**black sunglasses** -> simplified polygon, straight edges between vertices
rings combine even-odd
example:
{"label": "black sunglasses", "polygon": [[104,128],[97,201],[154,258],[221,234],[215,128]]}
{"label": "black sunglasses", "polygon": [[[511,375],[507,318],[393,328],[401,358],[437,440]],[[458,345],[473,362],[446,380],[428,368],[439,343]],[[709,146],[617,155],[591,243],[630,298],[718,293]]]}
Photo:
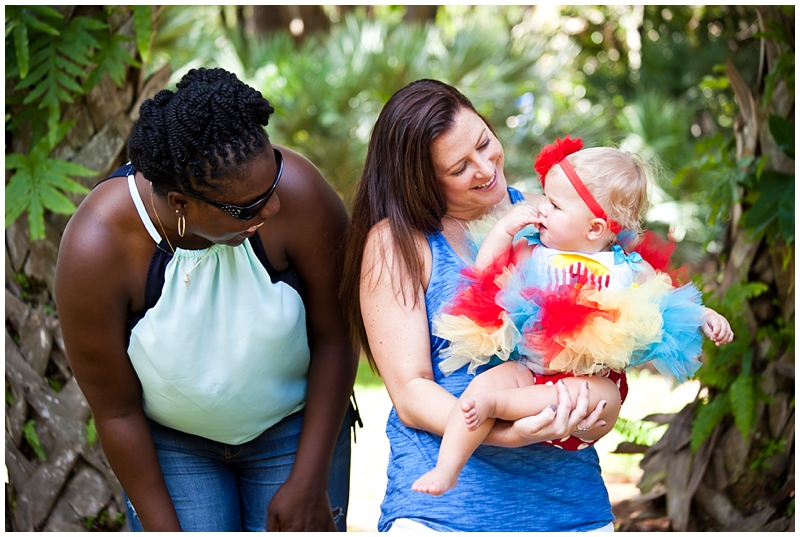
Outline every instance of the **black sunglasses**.
{"label": "black sunglasses", "polygon": [[189,196],[211,205],[221,210],[227,214],[241,221],[246,221],[251,219],[262,209],[274,192],[280,180],[283,170],[283,160],[282,155],[277,149],[273,148],[277,167],[277,173],[273,184],[263,196],[250,205],[246,206],[240,206],[222,203],[204,198],[193,194],[186,194]]}

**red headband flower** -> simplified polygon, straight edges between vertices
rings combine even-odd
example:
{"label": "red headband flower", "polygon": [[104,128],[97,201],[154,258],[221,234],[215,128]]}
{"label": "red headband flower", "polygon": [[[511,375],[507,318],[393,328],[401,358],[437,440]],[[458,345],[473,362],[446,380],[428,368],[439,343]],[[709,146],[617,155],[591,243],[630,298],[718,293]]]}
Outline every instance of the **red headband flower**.
{"label": "red headband flower", "polygon": [[569,155],[578,151],[583,148],[583,143],[581,138],[571,139],[568,134],[564,139],[556,139],[554,144],[549,144],[545,146],[535,159],[534,168],[540,176],[540,180],[543,187],[545,182],[545,178],[548,172],[554,165],[559,163]]}

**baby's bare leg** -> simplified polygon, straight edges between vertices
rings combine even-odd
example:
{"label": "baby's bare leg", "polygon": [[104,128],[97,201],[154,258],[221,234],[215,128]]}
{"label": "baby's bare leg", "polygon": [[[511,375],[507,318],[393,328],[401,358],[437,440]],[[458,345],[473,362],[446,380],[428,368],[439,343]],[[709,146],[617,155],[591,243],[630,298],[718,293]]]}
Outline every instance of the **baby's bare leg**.
{"label": "baby's bare leg", "polygon": [[[505,401],[498,401],[496,395],[533,385],[533,376],[530,370],[516,362],[506,362],[476,377],[461,397],[461,409],[468,429],[475,430],[487,419],[499,417],[496,412],[496,404],[505,404]],[[549,403],[541,406],[540,410],[524,415],[528,416],[539,412],[549,405]]]}
{"label": "baby's bare leg", "polygon": [[[462,396],[462,400],[454,404],[449,415],[438,457],[436,467],[419,478],[412,486],[412,490],[439,496],[456,486],[459,474],[472,454],[490,432],[494,424],[494,419],[486,419],[480,426],[473,429],[467,428],[461,409],[464,398],[469,398],[471,393],[495,389],[507,389],[517,385],[516,372],[516,364],[503,364],[475,377]],[[503,368],[506,365],[513,365],[514,369]]]}
{"label": "baby's bare leg", "polygon": [[[492,405],[494,410],[491,417],[504,420],[515,421],[537,414],[549,405],[558,403],[558,393],[555,385],[531,385],[531,386],[514,389],[499,390],[489,394],[481,393],[474,397],[479,400],[490,396],[493,400]],[[619,412],[620,402],[620,394],[615,384],[607,378],[599,377],[593,377],[589,397],[588,408],[593,410],[602,400],[606,403],[598,419],[607,422],[604,426],[595,428],[580,437],[586,440],[595,440],[601,437],[614,426]],[[572,408],[575,408],[581,385],[587,382],[587,377],[570,377],[557,381],[565,384],[570,395]]]}

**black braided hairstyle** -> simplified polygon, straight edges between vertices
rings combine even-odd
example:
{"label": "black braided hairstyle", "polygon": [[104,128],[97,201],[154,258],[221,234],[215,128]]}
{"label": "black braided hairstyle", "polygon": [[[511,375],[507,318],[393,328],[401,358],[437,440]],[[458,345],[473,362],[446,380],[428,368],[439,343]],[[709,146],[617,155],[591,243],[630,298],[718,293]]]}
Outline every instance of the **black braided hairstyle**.
{"label": "black braided hairstyle", "polygon": [[222,69],[191,69],[177,85],[176,91],[163,90],[141,105],[139,118],[132,124],[128,146],[129,160],[162,193],[175,190],[190,194],[199,194],[222,187],[225,181],[236,180],[239,166],[250,162],[269,142],[265,128],[274,109],[258,91],[240,81],[235,75]]}

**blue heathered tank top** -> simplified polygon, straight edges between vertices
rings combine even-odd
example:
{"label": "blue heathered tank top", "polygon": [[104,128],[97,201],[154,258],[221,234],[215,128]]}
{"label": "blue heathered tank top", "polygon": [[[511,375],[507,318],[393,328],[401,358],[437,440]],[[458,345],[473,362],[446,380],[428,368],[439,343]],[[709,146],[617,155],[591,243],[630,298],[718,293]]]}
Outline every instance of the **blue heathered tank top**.
{"label": "blue heathered tank top", "polygon": [[[385,429],[391,446],[387,472],[388,482],[378,527],[379,531],[387,531],[396,518],[408,518],[440,531],[585,531],[603,527],[614,520],[606,488],[602,479],[597,453],[593,447],[578,451],[566,451],[538,444],[517,448],[505,448],[481,445],[475,452],[460,475],[457,487],[440,497],[411,491],[412,482],[435,466],[441,441],[439,436],[403,425],[392,407]],[[456,291],[459,271],[466,266],[441,233],[427,235],[432,252],[432,274],[425,297],[429,323]],[[473,377],[463,368],[446,377],[439,369],[440,351],[450,343],[432,335],[430,339],[434,381],[458,398]],[[508,190],[513,204],[524,199],[521,192],[509,186]],[[491,362],[477,369],[478,374],[500,362]]]}

